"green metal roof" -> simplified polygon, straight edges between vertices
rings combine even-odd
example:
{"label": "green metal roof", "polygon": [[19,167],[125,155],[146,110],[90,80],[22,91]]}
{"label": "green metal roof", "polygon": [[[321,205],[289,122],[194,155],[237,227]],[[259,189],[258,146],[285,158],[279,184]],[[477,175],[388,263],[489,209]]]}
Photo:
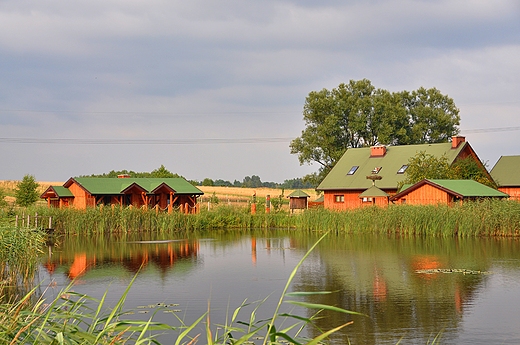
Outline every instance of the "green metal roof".
{"label": "green metal roof", "polygon": [[74,178],[75,181],[92,194],[97,195],[110,195],[121,194],[123,190],[129,187],[130,185],[135,184],[141,187],[149,193],[150,193],[159,186],[164,183],[178,194],[200,195],[204,194],[201,190],[191,184],[183,178],[102,178],[82,177],[80,178]]}
{"label": "green metal roof", "polygon": [[493,179],[499,187],[511,187],[520,186],[520,156],[504,156],[500,157],[500,158],[492,169],[490,173]]}
{"label": "green metal roof", "polygon": [[[452,164],[461,151],[469,144],[466,141],[454,149],[451,148],[451,143],[426,144],[418,145],[387,146],[386,154],[382,157],[371,157],[371,148],[369,147],[348,149],[330,172],[320,184],[317,189],[320,190],[341,190],[345,189],[364,190],[368,189],[373,183],[365,177],[372,174],[372,170],[377,167],[382,167],[377,175],[384,177],[376,183],[380,189],[396,189],[399,182],[403,181],[406,175],[397,173],[402,166],[408,164],[408,159],[423,151],[436,157],[440,157],[445,154],[449,164]],[[353,175],[346,175],[354,165],[359,167]]]}
{"label": "green metal roof", "polygon": [[52,190],[56,195],[57,197],[61,198],[65,198],[70,197],[68,198],[73,198],[74,196],[70,190],[62,186],[49,186],[40,196],[40,198],[47,198],[47,196],[48,192]]}
{"label": "green metal roof", "polygon": [[359,195],[359,198],[370,197],[388,197],[389,195],[387,193],[375,186],[372,186]]}
{"label": "green metal roof", "polygon": [[61,198],[68,197],[74,197],[74,196],[70,191],[70,190],[62,186],[51,186],[51,187],[55,192],[57,196]]}
{"label": "green metal roof", "polygon": [[324,202],[324,195],[322,195],[315,200],[313,201],[316,202]]}
{"label": "green metal roof", "polygon": [[445,190],[453,194],[455,194],[461,197],[508,197],[507,194],[482,184],[473,180],[438,180],[435,179],[431,180],[423,180],[403,190],[392,198],[400,197],[425,184],[429,184]]}
{"label": "green metal roof", "polygon": [[427,180],[435,184],[445,188],[459,194],[464,197],[508,197],[507,194],[485,185],[473,180]]}
{"label": "green metal roof", "polygon": [[300,189],[297,189],[287,196],[289,198],[293,197],[294,198],[304,198],[309,197],[309,195]]}

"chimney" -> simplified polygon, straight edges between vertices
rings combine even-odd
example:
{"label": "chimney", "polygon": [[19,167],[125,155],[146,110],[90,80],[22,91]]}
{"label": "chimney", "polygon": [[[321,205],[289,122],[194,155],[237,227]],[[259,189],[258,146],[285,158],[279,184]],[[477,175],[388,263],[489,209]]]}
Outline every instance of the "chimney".
{"label": "chimney", "polygon": [[383,157],[386,153],[386,146],[382,145],[377,145],[379,146],[372,146],[371,148],[371,152],[370,157]]}
{"label": "chimney", "polygon": [[130,175],[128,174],[121,174],[116,176],[118,177],[116,178],[130,178]]}
{"label": "chimney", "polygon": [[452,149],[456,149],[460,144],[465,142],[465,137],[463,136],[453,136],[452,139]]}

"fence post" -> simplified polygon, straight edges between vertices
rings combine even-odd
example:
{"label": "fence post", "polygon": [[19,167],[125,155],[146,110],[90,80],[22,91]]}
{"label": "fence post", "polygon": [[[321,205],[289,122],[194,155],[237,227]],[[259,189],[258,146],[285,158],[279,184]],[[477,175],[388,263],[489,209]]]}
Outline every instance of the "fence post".
{"label": "fence post", "polygon": [[38,226],[38,214],[36,211],[35,216],[35,228],[39,227]]}

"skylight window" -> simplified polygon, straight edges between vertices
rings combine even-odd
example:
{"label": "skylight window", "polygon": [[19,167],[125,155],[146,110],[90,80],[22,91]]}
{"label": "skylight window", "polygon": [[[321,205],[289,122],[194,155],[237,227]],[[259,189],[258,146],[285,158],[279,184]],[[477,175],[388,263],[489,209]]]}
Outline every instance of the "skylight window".
{"label": "skylight window", "polygon": [[402,165],[402,166],[397,172],[397,174],[404,174],[408,167],[408,165]]}
{"label": "skylight window", "polygon": [[373,174],[378,174],[382,168],[383,167],[376,167],[370,172]]}
{"label": "skylight window", "polygon": [[356,172],[359,167],[360,166],[353,166],[347,174],[348,175],[352,175]]}

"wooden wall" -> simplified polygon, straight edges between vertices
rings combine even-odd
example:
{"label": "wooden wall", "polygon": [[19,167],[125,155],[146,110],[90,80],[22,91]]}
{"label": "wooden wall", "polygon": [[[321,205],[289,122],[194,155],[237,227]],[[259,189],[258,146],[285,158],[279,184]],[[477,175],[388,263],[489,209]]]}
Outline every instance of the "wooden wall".
{"label": "wooden wall", "polygon": [[[359,196],[365,190],[339,190],[335,191],[324,191],[324,208],[329,209],[341,211],[342,210],[353,209],[361,207],[377,205],[375,206],[383,206],[383,207],[388,205],[388,198],[384,197],[379,197],[375,198],[371,201],[364,202]],[[343,202],[336,202],[336,196],[343,196]]]}
{"label": "wooden wall", "polygon": [[513,200],[520,201],[520,187],[499,187],[498,190],[507,194],[510,196],[510,200]]}
{"label": "wooden wall", "polygon": [[74,208],[81,209],[86,209],[88,205],[88,207],[94,207],[95,205],[95,197],[94,197],[88,193],[80,186],[75,182],[73,182],[70,187],[67,187],[74,196],[73,203]]}
{"label": "wooden wall", "polygon": [[291,197],[289,201],[289,208],[292,209],[307,209],[307,197],[299,198],[297,198]]}
{"label": "wooden wall", "polygon": [[[412,205],[420,205],[443,204],[451,204],[452,198],[448,193],[444,191],[427,184],[425,184],[396,201],[399,204],[404,203]],[[402,200],[405,199],[405,202]]]}

